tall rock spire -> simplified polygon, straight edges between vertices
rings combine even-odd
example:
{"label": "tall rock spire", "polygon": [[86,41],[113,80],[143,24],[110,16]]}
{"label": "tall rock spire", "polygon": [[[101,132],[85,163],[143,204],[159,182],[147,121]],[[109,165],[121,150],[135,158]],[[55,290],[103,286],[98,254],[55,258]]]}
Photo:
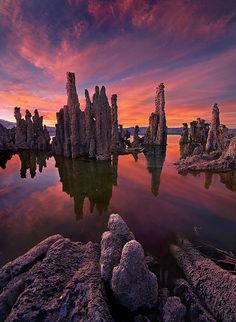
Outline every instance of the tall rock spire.
{"label": "tall rock spire", "polygon": [[167,130],[165,112],[165,105],[164,84],[160,83],[156,90],[155,105],[155,112],[152,113],[149,118],[149,126],[145,135],[144,142],[147,145],[166,145],[167,139]]}
{"label": "tall rock spire", "polygon": [[217,104],[215,103],[212,110],[212,118],[209,131],[208,134],[206,147],[206,151],[211,152],[209,151],[215,150],[220,147],[219,137],[220,125],[220,120],[219,113],[220,115],[219,109]]}
{"label": "tall rock spire", "polygon": [[77,94],[75,80],[75,74],[71,72],[67,72],[67,81],[66,85],[67,95],[67,105],[69,106],[73,106],[79,105],[78,95]]}
{"label": "tall rock spire", "polygon": [[111,98],[111,110],[112,128],[112,150],[115,151],[117,150],[119,142],[119,138],[118,123],[118,112],[117,99],[117,95],[115,94],[113,94]]}

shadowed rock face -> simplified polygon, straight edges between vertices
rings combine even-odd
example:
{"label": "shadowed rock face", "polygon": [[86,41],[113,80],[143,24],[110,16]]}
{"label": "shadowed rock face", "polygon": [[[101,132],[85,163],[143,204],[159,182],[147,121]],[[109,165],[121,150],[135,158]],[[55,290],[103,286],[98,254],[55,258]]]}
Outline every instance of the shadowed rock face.
{"label": "shadowed rock face", "polygon": [[17,150],[15,144],[15,128],[11,129],[8,129],[1,124],[0,125],[0,151],[13,151],[13,152]]}
{"label": "shadowed rock face", "polygon": [[82,321],[87,322],[98,321],[113,321],[107,303],[104,287],[101,279],[99,266],[100,246],[91,242],[84,244],[77,242],[73,242],[58,235],[54,235],[43,241],[33,248],[26,254],[7,264],[0,271],[0,321],[30,321],[34,322],[39,321]]}
{"label": "shadowed rock face", "polygon": [[165,102],[164,89],[164,85],[162,82],[157,88],[156,92],[155,105],[155,112],[151,114],[150,118],[149,119],[149,126],[145,135],[144,140],[144,144],[149,145],[166,145],[167,141],[167,130],[165,112]]}
{"label": "shadowed rock face", "polygon": [[107,210],[112,196],[112,191],[113,187],[116,183],[117,177],[117,163],[109,161],[103,162],[97,162],[93,160],[88,161],[71,159],[56,156],[55,158],[61,182],[62,182],[62,190],[74,198],[74,209],[78,220],[83,216],[83,207],[85,199],[88,198],[90,203],[90,207],[91,213],[95,206],[100,214],[108,211]]}
{"label": "shadowed rock face", "polygon": [[95,158],[98,160],[107,160],[111,159],[112,141],[114,145],[115,143],[117,135],[117,95],[112,95],[112,111],[106,95],[106,91],[104,85],[100,91],[97,85],[95,88],[95,92],[91,103],[88,90],[85,90],[86,107],[85,111],[81,111],[77,93],[76,90],[75,77],[75,73],[67,73],[67,83],[66,87],[68,96],[67,103],[57,114],[56,136],[53,140],[53,152],[57,155],[74,158],[81,157]]}

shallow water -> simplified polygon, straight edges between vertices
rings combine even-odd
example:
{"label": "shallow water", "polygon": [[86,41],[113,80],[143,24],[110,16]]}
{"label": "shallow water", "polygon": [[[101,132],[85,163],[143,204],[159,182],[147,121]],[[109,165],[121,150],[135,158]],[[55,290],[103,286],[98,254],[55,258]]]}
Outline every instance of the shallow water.
{"label": "shallow water", "polygon": [[0,164],[4,169],[0,168],[0,265],[22,254],[38,242],[50,235],[59,233],[74,240],[83,241],[99,241],[102,233],[106,228],[107,220],[110,213],[119,213],[125,220],[135,235],[137,240],[141,242],[147,252],[158,256],[163,263],[168,262],[168,252],[169,244],[176,239],[176,235],[186,235],[191,238],[195,233],[199,234],[201,239],[221,248],[236,251],[236,173],[215,174],[203,173],[195,175],[190,174],[183,176],[178,174],[172,163],[179,158],[178,136],[168,136],[168,142],[167,151],[158,151],[157,155],[149,155],[139,154],[136,161],[132,155],[120,156],[112,162],[104,162],[73,160],[52,157],[47,160],[43,154],[38,155],[26,153],[19,155],[0,155]]}

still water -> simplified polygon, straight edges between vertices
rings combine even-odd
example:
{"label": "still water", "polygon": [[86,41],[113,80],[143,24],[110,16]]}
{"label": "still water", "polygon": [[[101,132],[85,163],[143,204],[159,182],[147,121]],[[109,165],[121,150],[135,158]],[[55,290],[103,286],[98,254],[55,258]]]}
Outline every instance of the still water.
{"label": "still water", "polygon": [[179,157],[178,136],[168,136],[168,142],[167,151],[159,151],[155,154],[140,154],[135,158],[131,155],[120,156],[114,159],[112,163],[91,161],[73,160],[52,157],[48,159],[42,154],[37,156],[26,152],[13,156],[5,154],[0,156],[0,265],[22,254],[47,236],[58,233],[73,240],[84,241],[99,241],[102,233],[106,228],[107,220],[110,213],[119,213],[125,220],[135,235],[137,240],[141,242],[147,252],[156,255],[164,263],[168,256],[169,244],[175,240],[177,235],[187,235],[190,239],[197,231],[202,239],[218,247],[229,250],[236,251],[236,172],[221,174],[212,174],[206,173],[182,175],[178,174],[173,164]]}

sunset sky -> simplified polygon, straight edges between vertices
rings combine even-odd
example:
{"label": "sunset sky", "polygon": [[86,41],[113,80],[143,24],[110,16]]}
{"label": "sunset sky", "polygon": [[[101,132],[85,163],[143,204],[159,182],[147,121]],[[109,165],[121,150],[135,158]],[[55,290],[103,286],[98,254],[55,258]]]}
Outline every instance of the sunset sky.
{"label": "sunset sky", "polygon": [[127,126],[138,124],[142,126],[147,125],[149,115],[154,108],[155,89],[159,82],[164,82],[166,87],[166,108],[168,127],[181,126],[182,122],[188,122],[197,117],[210,119],[212,105],[217,101],[221,111],[221,121],[231,128],[236,126],[236,0],[113,0],[0,0],[0,118],[14,121],[13,110],[14,106],[21,106],[23,113],[26,108],[32,109],[37,107],[48,125],[54,124],[56,112],[66,103],[65,76],[67,71],[76,72],[77,91],[83,108],[84,104],[84,89],[88,88],[92,95],[95,85],[105,85],[109,99],[113,93],[118,94],[119,114],[119,122]]}

